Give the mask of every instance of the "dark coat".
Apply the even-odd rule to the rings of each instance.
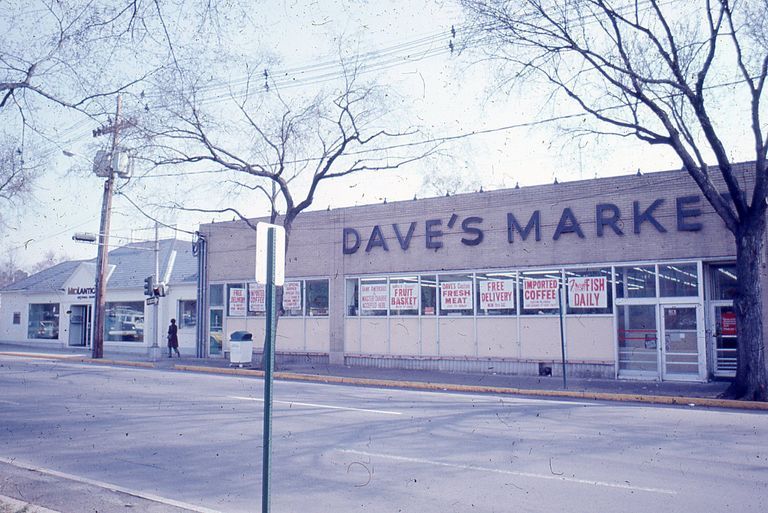
[[[177,334],[178,328],[176,324],[170,324],[168,330],[168,348],[178,348],[178,338]]]

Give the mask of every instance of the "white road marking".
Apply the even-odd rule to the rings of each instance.
[[[36,466],[22,462],[15,458],[6,458],[0,456],[0,462],[24,469],[93,486],[116,492],[124,493],[136,497],[201,513],[221,513],[220,511],[163,497],[156,495],[135,490],[113,484],[54,470]]]
[[[20,403],[13,401],[0,399],[0,403],[5,404],[7,404],[16,406],[20,405]]]
[[[674,490],[657,488],[634,486],[629,484],[580,479],[566,476],[541,474],[506,470],[480,466],[449,463],[424,459],[385,454],[367,452],[348,449],[337,449],[338,452],[362,456],[379,458],[402,462],[424,464],[458,469],[493,473],[538,479],[553,480],[587,485],[647,492],[662,494],[673,495],[678,493]]]
[[[328,409],[374,413],[390,415],[402,415],[402,412],[357,408],[336,406],[290,401],[283,401],[273,400],[273,403],[281,404],[311,407],[324,409]],[[242,400],[247,400],[251,401],[264,402],[264,398],[258,398],[239,396],[230,396],[230,398]]]

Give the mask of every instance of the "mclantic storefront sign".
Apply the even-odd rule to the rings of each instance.
[[[427,219],[421,228],[416,220],[408,224],[375,225],[365,238],[356,228],[343,227],[343,254],[348,255],[354,254],[364,247],[366,253],[376,250],[390,251],[391,240],[395,239],[400,249],[406,252],[410,247],[415,233],[422,228],[426,249],[438,250],[443,247],[443,219]],[[631,218],[627,219],[618,206],[611,203],[596,203],[594,213],[595,231],[594,236],[603,237],[608,231],[620,237],[629,232],[640,235],[644,229],[651,229],[663,234],[672,228],[664,225],[656,215],[658,210],[667,200],[660,198],[647,205],[641,205],[640,201],[633,201]],[[703,229],[703,224],[696,219],[702,215],[700,195],[681,196],[675,199],[676,222],[674,229],[680,232],[695,232]],[[535,210],[523,225],[514,213],[506,213],[507,238],[509,243],[514,243],[516,236],[525,241],[532,237],[539,242],[546,233],[542,235],[542,218],[540,210]],[[550,239],[556,241],[567,234],[583,239],[587,236],[580,221],[569,207],[563,210]],[[484,241],[483,217],[473,215],[462,218],[459,225],[464,235],[460,240],[464,246],[479,246]],[[458,215],[452,214],[445,226],[451,230],[460,220]]]
[[[91,298],[95,297],[95,287],[67,287],[67,294],[71,296],[77,296],[78,299],[82,299]]]

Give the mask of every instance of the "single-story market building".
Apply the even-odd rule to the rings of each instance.
[[[147,305],[144,293],[144,279],[155,274],[155,242],[133,243],[110,251],[106,299],[104,338],[106,352],[147,352],[153,343],[150,323],[156,310],[158,317],[157,341],[161,348],[166,347],[165,333],[171,318],[176,318],[179,326],[180,350],[187,354],[196,354],[197,326],[197,259],[189,242],[169,239],[159,241],[158,253],[160,273],[159,280],[168,284],[167,296],[159,298],[158,306]],[[40,347],[70,347],[91,348],[96,265],[95,260],[63,262],[10,285],[0,291],[0,340]]]
[[[686,172],[678,170],[414,200],[303,213],[294,222],[286,257],[286,280],[276,341],[277,357],[337,364],[460,371],[531,374],[559,372],[563,352],[569,375],[695,381],[734,375],[738,337],[733,306],[736,284],[734,239]],[[257,354],[264,336],[264,290],[254,282],[256,233],[242,221],[205,224],[199,228],[205,248],[201,270],[201,311],[205,311],[204,354],[227,353],[229,336],[238,329],[253,332]],[[748,164],[735,167],[745,191],[753,183]]]

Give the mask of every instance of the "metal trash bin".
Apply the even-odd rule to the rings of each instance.
[[[244,364],[250,365],[252,361],[253,346],[252,333],[245,331],[236,331],[230,334],[230,364],[237,364],[241,366]]]

